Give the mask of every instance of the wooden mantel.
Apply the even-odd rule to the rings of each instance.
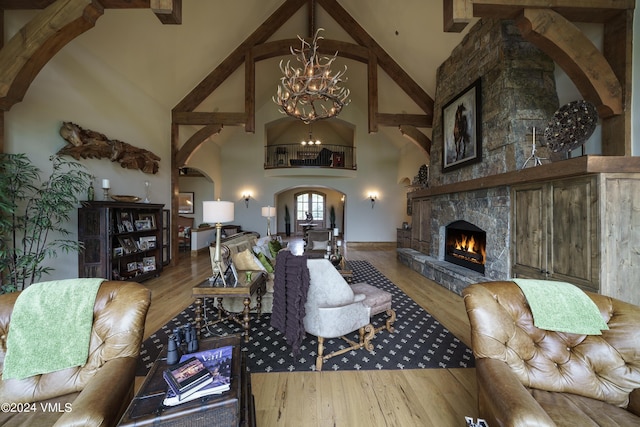
[[[415,199],[447,194],[472,191],[497,187],[537,182],[602,173],[640,173],[640,157],[606,156],[582,156],[576,158],[550,163],[524,169],[456,183],[418,190],[408,193],[408,197]]]

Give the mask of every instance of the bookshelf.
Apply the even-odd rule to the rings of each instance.
[[[163,204],[98,201],[84,202],[78,210],[78,240],[84,244],[84,249],[79,254],[79,277],[101,277],[111,280],[124,280],[140,282],[160,274],[162,270],[164,257]]]

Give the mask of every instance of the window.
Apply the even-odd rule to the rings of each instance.
[[[314,221],[324,221],[325,215],[325,195],[320,193],[312,192],[307,193],[301,193],[296,196],[296,218],[298,221],[302,221],[306,220],[306,214],[311,213]]]

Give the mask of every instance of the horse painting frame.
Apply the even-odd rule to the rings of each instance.
[[[444,105],[442,109],[443,151],[442,173],[447,172],[482,160],[481,95],[481,78],[477,80]]]

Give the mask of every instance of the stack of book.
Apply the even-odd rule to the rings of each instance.
[[[233,345],[184,355],[180,359],[179,363],[165,370],[163,375],[169,387],[163,402],[164,406],[173,406],[191,401],[195,399],[215,394],[221,394],[230,389],[232,355]]]

